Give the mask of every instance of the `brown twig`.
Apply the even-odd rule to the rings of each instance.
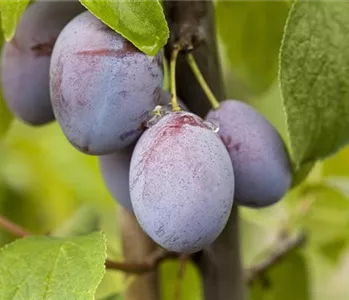
[[[142,274],[147,273],[152,271],[163,261],[170,258],[177,258],[179,255],[176,253],[167,251],[159,248],[152,253],[143,263],[136,263],[112,261],[107,259],[105,264],[106,268],[110,269],[119,270],[127,273],[138,274]],[[22,238],[23,237],[29,236],[32,234],[20,226],[0,215],[0,227],[8,232],[12,233],[14,236]]]
[[[20,226],[10,221],[2,216],[0,216],[0,228],[1,228],[12,234],[17,237],[25,237],[31,235],[31,234]]]
[[[174,252],[170,252],[160,248],[159,248],[150,254],[144,262],[139,263],[112,261],[107,259],[105,265],[107,269],[118,270],[127,273],[135,274],[139,275],[154,271],[160,263],[167,259],[176,258],[180,257],[180,264],[178,272],[178,278],[179,282],[183,278],[185,263],[191,257],[186,255],[180,255]],[[284,240],[278,245],[276,250],[262,262],[250,268],[245,271],[245,282],[250,284],[258,278],[262,278],[263,274],[285,257],[289,253],[293,250],[303,245],[306,241],[306,237],[304,233],[302,233],[297,236]],[[24,237],[32,235],[20,226],[10,221],[2,216],[0,216],[0,228],[1,228],[11,233],[17,237]],[[177,287],[175,292],[176,296],[175,299],[179,299],[179,287]]]
[[[177,258],[179,255],[176,253],[167,251],[159,248],[149,255],[149,256],[143,263],[121,262],[107,260],[105,265],[107,269],[112,269],[122,271],[127,273],[138,274],[138,275],[150,272],[155,270],[158,265],[163,261],[167,259],[173,258]]]
[[[271,267],[275,265],[283,259],[287,254],[296,249],[300,247],[305,243],[306,239],[306,234],[302,233],[294,237],[283,240],[277,247],[278,248],[262,262],[250,268],[245,271],[245,279],[246,283],[251,284],[257,279],[262,277]]]

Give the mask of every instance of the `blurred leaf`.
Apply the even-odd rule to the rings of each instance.
[[[127,281],[124,274],[125,273],[108,270],[107,271],[98,287],[97,292],[96,290],[95,296],[97,300],[108,299],[111,295],[115,296],[117,295],[121,296],[125,291],[127,288]],[[128,279],[132,276],[130,275],[126,277]],[[120,262],[124,258],[119,258]],[[108,254],[107,256],[109,258],[110,258]]]
[[[188,261],[185,266],[184,275],[182,280],[180,284],[180,288],[181,300],[202,300],[201,282],[199,273],[196,267],[192,262]],[[175,288],[177,285],[179,264],[178,261],[166,261],[160,265],[161,279],[160,278],[161,295],[161,299],[166,300],[173,300],[175,293]]]
[[[4,135],[9,128],[12,120],[13,118],[12,114],[9,111],[7,107],[4,102],[3,98],[0,90],[0,138]]]
[[[114,294],[116,295],[112,295],[102,299],[103,300],[123,300],[124,297],[120,294]]]
[[[280,55],[280,73],[279,78],[281,86],[287,118],[287,123],[294,162],[299,165],[326,157],[335,152],[349,141],[349,85],[346,78],[349,70],[349,41],[347,37],[349,33],[349,17],[347,13],[349,6],[349,2],[299,1],[294,4],[288,19]]]
[[[349,176],[349,146],[347,146],[333,156],[324,161],[323,166],[323,175],[326,176]]]
[[[250,104],[270,121],[273,126],[275,126],[287,144],[288,140],[285,116],[282,101],[280,89],[276,80],[266,92],[254,97],[248,99],[249,104]]]
[[[349,200],[349,177],[333,176],[329,177],[327,177],[324,179],[324,183],[329,187],[331,187],[339,192],[345,197]]]
[[[253,219],[254,215],[250,216],[246,216],[246,212],[253,211],[246,208],[241,207],[239,210],[240,224],[239,222],[240,236],[240,246],[242,250],[242,265],[251,265],[257,257],[263,252],[262,249],[267,249],[274,241],[276,236],[279,232],[278,227],[268,224],[264,227],[264,220]],[[264,218],[268,221],[267,222],[271,220],[275,214],[270,214],[268,219],[268,215]]]
[[[100,216],[95,207],[89,205],[85,205],[80,207],[76,213],[63,224],[63,225],[53,232],[54,236],[66,237],[70,237],[74,236],[83,235],[99,230],[100,230]]]
[[[303,182],[308,176],[309,174],[312,170],[315,164],[315,162],[310,162],[303,165],[297,170],[295,172],[292,179],[292,188],[296,187],[297,186]]]
[[[0,294],[2,299],[21,299],[25,300],[30,299],[82,299],[80,300],[94,299],[94,294],[105,272],[104,263],[106,257],[105,250],[105,237],[100,233],[94,233],[87,236],[78,237],[68,240],[64,240],[48,237],[29,237],[15,241],[1,249],[0,254]]]
[[[22,216],[30,222],[40,222],[43,231],[33,231],[42,234],[57,228],[83,204],[90,204],[108,212],[114,212],[115,204],[105,187],[99,171],[97,157],[85,155],[74,149],[65,138],[57,123],[53,123],[49,125],[36,128],[29,127],[15,120],[3,142],[4,152],[1,156],[2,172],[6,182],[26,195],[27,201],[35,204],[39,211],[38,219],[29,214]]]
[[[250,300],[293,300],[295,299],[300,300],[306,300],[311,299],[310,294],[310,283],[308,279],[308,272],[306,262],[303,256],[299,253],[295,251],[288,254],[284,259],[273,266],[267,274],[265,274],[264,280],[256,281],[250,289]]]
[[[22,191],[15,188],[9,185],[5,182],[0,182],[0,214],[11,220],[13,222],[27,229],[31,232],[37,232],[37,231],[41,224],[36,220],[40,220],[40,210],[37,205],[31,201],[27,199],[26,195]],[[1,228],[0,231],[4,233],[0,238],[0,245],[2,246],[8,243],[13,241],[16,237],[11,234],[4,231]],[[30,215],[30,218],[35,220],[29,223],[25,217],[26,215]]]
[[[306,216],[303,219],[302,224],[309,234],[309,242],[318,247],[343,239],[349,241],[349,200],[341,191],[325,182],[321,184],[307,187],[302,197],[304,201],[308,201],[311,205],[310,209]]]
[[[134,44],[139,49],[149,55],[155,55],[167,42],[169,35],[169,30],[165,18],[161,4],[158,0],[134,0],[130,1],[124,0],[119,1],[111,0],[80,0],[81,3],[97,17],[110,27]]]
[[[234,75],[238,77],[252,92],[257,93],[263,92],[266,89],[273,83],[277,76],[278,54],[281,42],[283,30],[286,20],[289,7],[286,1],[216,1],[216,14],[217,26],[219,37],[224,46],[225,53],[229,62],[229,67]]]
[[[329,259],[333,261],[334,262],[338,262],[339,259],[343,252],[346,248],[348,244],[348,238],[342,238],[344,239],[340,239],[333,241],[331,241],[325,244],[320,246],[320,252]]]
[[[6,40],[7,41],[11,40],[15,34],[16,28],[22,14],[25,10],[29,3],[29,0],[4,0],[6,1],[2,1],[0,8],[1,12],[0,16],[1,18],[1,23],[4,36]]]
[[[22,222],[19,221],[25,208],[23,196],[22,194],[4,182],[3,183],[0,178],[0,214],[4,216],[9,219],[15,223],[27,228],[27,227],[23,226]],[[0,246],[2,246],[13,241],[17,237],[15,237],[10,233],[3,229],[0,229]],[[28,211],[25,212],[28,214]],[[35,216],[35,212],[33,215]]]
[[[1,86],[0,87],[0,138],[2,137],[9,127],[12,119],[13,118],[11,113],[9,111],[5,103],[2,95]],[[4,36],[0,35],[0,51],[1,51],[3,43],[3,37]]]

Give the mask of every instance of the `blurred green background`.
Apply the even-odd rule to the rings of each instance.
[[[250,266],[264,258],[276,242],[281,231],[285,229],[292,233],[297,230],[305,230],[309,237],[306,246],[291,253],[280,263],[274,266],[266,276],[265,280],[254,283],[249,289],[250,299],[257,300],[302,299],[327,300],[331,299],[342,300],[349,299],[348,275],[349,269],[349,147],[345,147],[341,152],[325,161],[318,163],[306,181],[287,195],[284,200],[271,207],[260,210],[241,208],[240,223],[242,256],[244,266]],[[69,144],[56,123],[34,129],[14,120],[0,142],[0,213],[36,234],[43,234],[64,229],[67,220],[80,218],[84,226],[94,226],[97,221],[108,237],[108,254],[111,258],[122,259],[117,216],[117,205],[106,190],[99,172],[97,158],[81,154]],[[282,103],[277,82],[278,54],[284,26],[290,6],[290,2],[248,2],[221,1],[216,3],[216,15],[220,54],[227,94],[229,98],[241,99],[252,104],[272,122],[287,141],[287,136]],[[129,281],[120,272],[108,271],[98,290],[97,299],[104,299],[108,296],[123,291]],[[201,300],[200,283],[196,269],[191,265],[186,268],[182,289],[183,299]],[[173,299],[177,268],[176,262],[167,262],[162,265],[162,292],[166,300]],[[0,101],[0,134],[6,126],[9,115]],[[13,240],[13,236],[0,230],[0,246]]]

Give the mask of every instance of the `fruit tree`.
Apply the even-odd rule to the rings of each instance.
[[[322,1],[129,0],[5,0],[0,3],[0,299],[145,300],[311,300],[348,299],[349,251],[349,65],[349,2]]]

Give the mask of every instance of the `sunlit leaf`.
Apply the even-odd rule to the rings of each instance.
[[[294,161],[298,165],[324,158],[334,153],[349,141],[349,83],[347,79],[349,68],[349,16],[347,12],[349,8],[349,2],[303,1],[298,1],[294,5],[288,19],[280,55],[280,81],[287,118],[288,129]]]
[[[29,0],[6,0],[1,2],[0,10],[1,26],[6,40],[8,41],[12,39],[14,35],[19,21],[22,14],[25,10],[29,3]]]
[[[80,300],[94,299],[94,294],[105,272],[104,263],[106,257],[105,248],[105,237],[100,233],[94,233],[87,236],[82,236],[67,240],[58,239],[49,237],[29,237],[18,240],[6,246],[0,250],[0,294],[2,299],[21,299],[25,300],[32,299],[53,299]]]
[[[121,0],[117,1],[111,0],[80,0],[81,3],[96,16],[113,29],[135,45],[138,48],[149,55],[155,55],[167,42],[169,35],[169,31],[161,5],[158,0]]]

